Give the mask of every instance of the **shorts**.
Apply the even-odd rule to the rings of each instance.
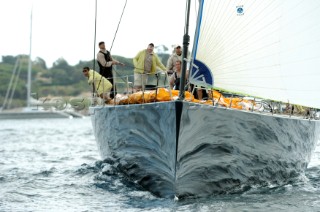
[[[148,79],[148,75],[146,74],[144,74],[134,73],[134,86],[136,87],[140,87],[144,88],[147,83]]]

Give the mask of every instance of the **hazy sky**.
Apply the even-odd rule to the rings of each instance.
[[[62,57],[66,59],[70,65],[74,65],[81,60],[91,60],[94,56],[94,32],[95,10],[95,0],[0,0],[0,6],[1,10],[0,17],[1,28],[0,47],[0,56],[7,55],[29,54],[30,20],[31,8],[33,8],[32,59],[36,57],[41,57],[47,62],[47,66],[51,67],[53,62]],[[134,57],[138,51],[147,47],[148,43],[153,42],[156,46],[162,44],[170,47],[175,44],[182,44],[185,18],[185,0],[128,0],[126,8],[112,50],[112,55],[121,55],[127,57]],[[108,50],[110,47],[126,0],[98,0],[97,24],[96,45],[99,41],[105,41]],[[192,46],[193,28],[196,22],[195,10],[197,5],[193,5],[191,10],[192,14],[190,22],[190,34],[191,38],[190,49]],[[97,44],[96,46],[96,53],[98,50]]]

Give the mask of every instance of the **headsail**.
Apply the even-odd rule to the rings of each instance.
[[[195,38],[193,57],[207,66],[214,77],[214,86],[228,90],[247,94],[264,98],[312,107],[320,108],[320,85],[319,81],[320,77],[320,1],[316,0],[303,1],[299,0],[273,0],[263,1],[241,0],[231,1],[201,0],[198,21],[197,32]]]

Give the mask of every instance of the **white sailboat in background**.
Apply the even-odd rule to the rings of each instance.
[[[9,83],[5,99],[0,111],[0,119],[29,119],[64,118],[83,117],[82,115],[75,112],[44,110],[42,107],[42,102],[36,99],[32,98],[31,92],[32,78],[31,80],[32,72],[32,61],[31,57],[32,51],[32,29],[33,9],[31,9],[30,22],[30,40],[28,60],[28,68],[26,88],[27,88],[26,102],[26,106],[22,110],[16,111],[3,111],[8,107],[9,109],[14,93],[15,89],[19,76],[21,68],[22,62],[21,64],[21,59],[18,55],[11,79]],[[18,70],[16,74],[17,68]]]
[[[279,102],[279,113],[274,113],[274,107],[268,112],[257,111],[253,104],[251,111],[219,106],[219,100],[215,99],[215,105],[204,105],[188,101],[180,94],[180,101],[156,102],[144,104],[96,106],[91,108],[94,131],[101,158],[110,160],[133,181],[139,184],[156,195],[163,197],[200,197],[216,194],[237,191],[247,185],[282,184],[305,171],[320,135],[320,122],[310,114],[306,117],[293,115],[291,110],[288,114],[281,113],[283,104],[296,104],[311,108],[320,108],[320,98],[317,98],[320,91],[319,75],[320,59],[320,14],[317,9],[320,8],[320,1],[280,0],[258,1],[241,0],[233,1],[218,1],[200,0],[198,19],[193,48],[191,82],[208,89],[219,88],[238,94],[251,95],[255,105],[260,103],[257,98]],[[187,0],[187,17],[183,48],[183,58],[186,58],[189,43],[188,32],[188,16],[190,9],[190,0]],[[186,63],[184,59],[183,74],[186,68]]]

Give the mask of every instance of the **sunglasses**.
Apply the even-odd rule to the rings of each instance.
[[[89,70],[84,69],[83,72],[87,72]]]

